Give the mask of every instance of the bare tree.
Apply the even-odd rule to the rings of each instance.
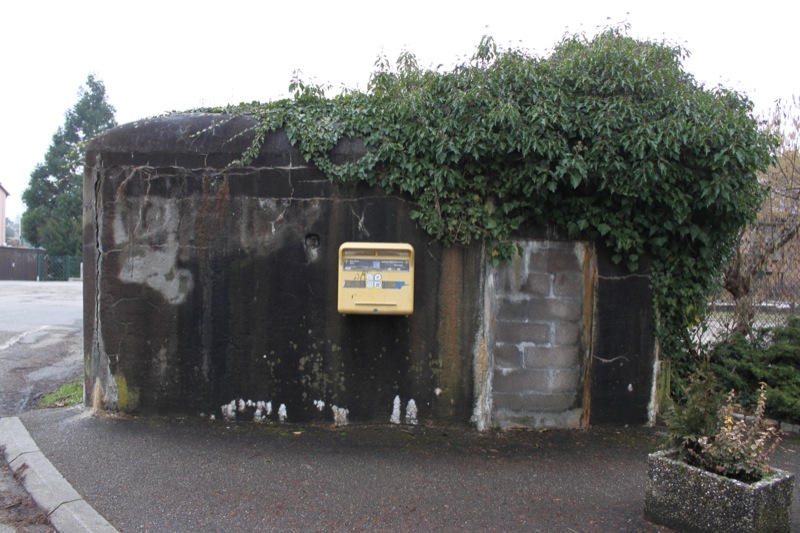
[[[748,334],[754,326],[757,305],[768,300],[778,300],[784,303],[797,304],[800,291],[800,240],[797,235],[800,230],[800,156],[798,144],[800,133],[800,100],[796,97],[787,103],[778,102],[769,125],[782,140],[776,162],[760,178],[766,197],[758,216],[757,222],[749,226],[743,231],[737,253],[724,273],[723,286],[732,298],[736,309],[732,330]]]

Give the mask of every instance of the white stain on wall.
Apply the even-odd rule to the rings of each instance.
[[[334,405],[331,408],[333,413],[334,419],[334,424],[337,426],[343,426],[348,424],[347,418],[350,410],[344,408],[340,408]]]
[[[254,422],[261,422],[265,421],[267,416],[271,413],[271,402],[269,406],[269,412],[267,409],[267,402],[261,401],[256,401],[256,410],[254,414]]]
[[[115,214],[114,225],[114,242],[124,257],[120,277],[121,281],[146,285],[158,292],[171,304],[176,305],[182,304],[194,287],[194,280],[189,270],[178,267],[180,244],[178,240],[181,219],[178,206],[168,199],[147,197],[143,199],[138,213],[118,210]]]
[[[410,399],[407,404],[406,408],[405,423],[411,425],[417,425],[418,421],[418,410],[415,401],[412,399]]]
[[[393,403],[393,407],[392,414],[390,418],[390,422],[394,424],[400,424],[401,408],[401,401],[399,395],[395,397]]]
[[[222,405],[221,408],[222,415],[224,419],[230,421],[235,420],[236,416],[236,407],[237,403],[236,400],[232,400],[229,404]]]
[[[232,400],[228,403],[221,406],[220,409],[224,420],[228,421],[243,420],[249,419],[249,413],[253,413],[253,421],[258,422],[264,422],[272,413],[272,405],[271,401],[260,401],[244,400],[240,398]],[[285,420],[286,411],[286,407],[282,404],[283,417],[281,421]],[[211,418],[215,418],[212,413]]]

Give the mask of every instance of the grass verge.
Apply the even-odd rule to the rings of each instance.
[[[39,408],[46,408],[63,407],[75,405],[81,403],[83,399],[83,387],[81,382],[78,381],[62,385],[59,389],[44,396],[39,403]]]

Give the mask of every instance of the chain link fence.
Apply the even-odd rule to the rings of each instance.
[[[795,238],[770,256],[749,280],[750,290],[746,296],[735,299],[730,292],[724,290],[709,302],[709,311],[703,341],[717,341],[725,338],[735,331],[746,333],[762,329],[785,325],[788,317],[800,314],[800,239]]]
[[[81,268],[82,258],[79,256],[59,256],[43,255],[38,257],[38,262],[37,266],[38,274],[37,276],[40,281],[67,281],[71,279],[80,279],[82,276]]]

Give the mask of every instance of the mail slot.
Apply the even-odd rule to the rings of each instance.
[[[414,277],[414,248],[408,243],[383,243],[349,242],[341,245],[339,251],[338,298],[338,312],[344,314],[374,314],[409,315],[413,313]]]

